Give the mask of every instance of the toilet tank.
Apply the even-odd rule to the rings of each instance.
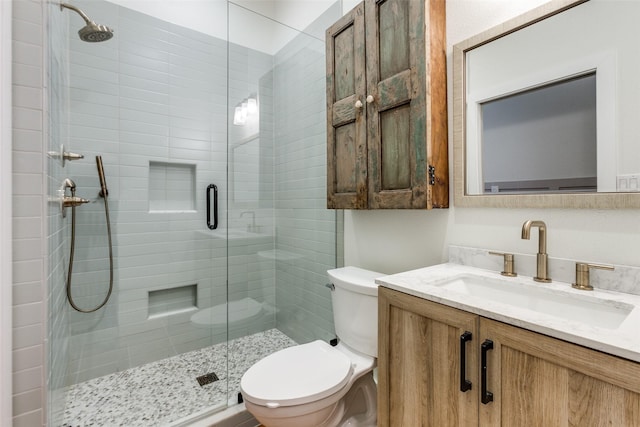
[[[377,357],[378,286],[375,282],[375,279],[386,275],[385,274],[350,266],[329,270],[327,271],[330,281],[334,286],[331,295],[335,329],[337,335],[341,342],[357,351],[373,357]]]

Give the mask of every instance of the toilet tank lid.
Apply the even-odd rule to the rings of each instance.
[[[342,287],[348,290],[369,295],[377,295],[377,290],[378,286],[375,282],[375,279],[381,277],[386,276],[385,274],[352,266],[348,266],[329,270],[327,272],[332,283],[337,287]]]

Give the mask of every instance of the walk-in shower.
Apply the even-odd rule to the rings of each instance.
[[[76,0],[73,5],[49,4],[49,151],[63,153],[64,147],[85,157],[64,163],[53,155],[48,162],[49,194],[56,195],[66,177],[73,181],[79,195],[89,201],[76,209],[75,224],[52,203],[49,212],[48,420],[50,425],[123,425],[132,426],[187,425],[191,419],[238,404],[239,381],[244,371],[264,355],[293,344],[334,337],[329,291],[325,287],[327,270],[340,264],[339,215],[326,209],[325,59],[324,30],[341,16],[341,4],[327,1],[302,32],[228,1],[189,2]],[[115,29],[100,26],[108,43],[85,43],[75,35],[77,17],[59,11],[63,8],[74,10],[88,23],[87,13]],[[77,307],[96,310],[73,311],[66,299],[65,283],[72,276],[72,295]],[[75,232],[73,274],[67,274],[71,231]],[[105,219],[105,207],[110,208],[110,220]]]

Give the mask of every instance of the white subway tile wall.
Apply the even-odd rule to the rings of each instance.
[[[45,420],[46,401],[45,379],[47,375],[46,361],[46,312],[47,296],[44,288],[46,265],[45,230],[46,208],[44,194],[47,180],[44,174],[44,107],[45,100],[44,73],[43,32],[45,19],[42,5],[39,0],[27,0],[13,3],[13,71],[13,233],[13,426],[42,426]]]

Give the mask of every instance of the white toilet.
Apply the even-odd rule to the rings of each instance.
[[[353,267],[345,267],[328,271],[332,289],[332,301],[335,327],[339,342],[335,348],[320,340],[288,348],[269,355],[252,366],[241,378],[241,391],[247,408],[265,427],[371,427],[376,425],[376,405],[377,393],[373,375],[377,354],[377,286],[374,280],[384,274]]]

